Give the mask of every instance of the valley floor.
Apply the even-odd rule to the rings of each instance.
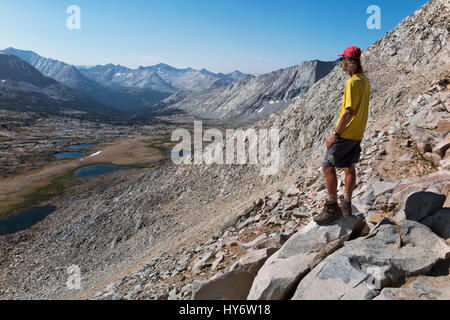
[[[162,117],[164,124],[152,125],[139,125],[121,126],[60,117],[40,118],[37,114],[0,110],[0,217],[4,216],[34,205],[53,204],[52,199],[68,190],[75,184],[81,183],[80,179],[72,179],[72,173],[78,168],[96,164],[103,164],[141,168],[151,168],[168,159],[167,151],[177,142],[170,142],[171,132],[178,128],[192,128],[194,118],[188,117]],[[77,152],[85,153],[82,157],[74,159],[56,159],[54,154]],[[95,146],[89,149],[73,150],[68,147],[79,144],[91,144]],[[220,128],[224,123],[217,121],[206,125]]]
[[[154,145],[165,138],[163,129],[131,127],[114,127],[109,125],[56,118],[50,119],[40,119],[26,124],[26,115],[9,112],[9,117],[2,117],[10,120],[12,116],[18,121],[14,122],[9,121],[0,131],[1,146],[0,195],[0,216],[10,213],[16,210],[50,201],[53,196],[62,193],[62,189],[76,182],[71,180],[73,171],[81,167],[96,164],[108,164],[120,166],[132,166],[137,168],[151,167],[165,159],[165,153]],[[56,159],[53,155],[63,152],[69,153],[81,151],[86,155],[78,159]],[[94,148],[83,150],[75,150],[69,149],[70,145],[93,144]]]

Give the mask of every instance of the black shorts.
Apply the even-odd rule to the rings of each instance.
[[[347,139],[339,137],[329,150],[327,148],[325,159],[322,165],[327,167],[346,168],[351,168],[353,164],[358,163],[360,159],[361,149],[361,141]]]

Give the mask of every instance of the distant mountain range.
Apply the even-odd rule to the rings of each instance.
[[[296,66],[276,71],[256,77],[246,78],[235,82],[225,87],[203,91],[198,93],[190,94],[184,91],[180,91],[160,102],[157,108],[161,113],[163,109],[168,113],[172,110],[182,111],[195,116],[206,118],[242,121],[249,121],[260,120],[292,103],[292,102],[305,94],[313,84],[329,74],[338,63],[337,61],[327,62],[316,60],[301,63]]]
[[[51,78],[45,76],[40,72],[28,63],[16,56],[0,53],[0,108],[4,109],[20,111],[31,111],[52,114],[65,114],[83,118],[110,119],[124,117],[120,113],[115,111],[68,87]]]
[[[188,90],[197,92],[209,89],[227,86],[236,80],[238,80],[253,76],[245,74],[238,71],[228,74],[215,74],[204,69],[198,70],[190,68],[178,69],[162,63],[157,65],[148,67],[140,67],[134,70],[123,66],[110,64],[102,66],[98,66],[80,70],[84,75],[106,86],[113,87],[119,86],[123,87],[146,88],[150,88],[157,91],[174,93],[179,90]]]
[[[191,68],[183,69],[177,69],[167,65],[161,64],[151,67],[141,67],[135,70],[110,64],[104,66],[86,67],[78,68],[72,65],[56,60],[43,57],[32,51],[26,51],[13,48],[8,48],[2,51],[7,54],[16,56],[32,65],[43,74],[106,105],[122,111],[130,111],[151,106],[179,90],[199,91],[210,88],[225,86],[235,81],[249,76],[237,71],[226,75],[212,73],[204,69],[198,71]]]
[[[122,112],[127,112],[128,116],[122,115],[133,119],[174,114],[188,114],[201,118],[230,120],[241,122],[260,120],[285,107],[306,93],[313,84],[331,72],[338,62],[309,61],[290,68],[282,69],[256,77],[237,71],[227,74],[220,73],[216,74],[205,69],[197,70],[191,68],[179,69],[164,64],[134,69],[112,64],[78,68],[60,61],[43,57],[34,52],[9,48],[2,51],[3,63],[10,63],[13,56],[21,59],[14,59],[14,67],[23,70],[15,74],[10,70],[7,77],[0,71],[0,80],[8,80],[2,84],[2,104],[13,103],[17,107],[21,104],[37,107],[35,102],[39,100],[39,109],[44,108],[46,99],[53,99],[59,103],[53,103],[49,108],[63,107],[62,101],[70,102],[69,106],[78,110],[106,112],[110,107]],[[35,79],[48,85],[36,85]],[[17,94],[18,90],[28,93],[23,96]],[[27,102],[32,93],[34,103]],[[13,81],[21,84],[14,89]],[[8,88],[7,96],[3,91]],[[18,60],[25,63],[20,66]]]
[[[161,92],[147,88],[143,89],[135,88],[109,88],[85,76],[80,70],[73,66],[60,61],[43,57],[31,51],[25,51],[11,48],[1,51],[7,54],[14,55],[27,62],[36,68],[43,74],[60,82],[65,85],[86,95],[106,105],[121,111],[129,111],[154,104],[170,95],[170,92]]]

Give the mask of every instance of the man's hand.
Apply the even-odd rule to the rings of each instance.
[[[327,148],[328,149],[330,149],[335,142],[336,142],[337,138],[337,136],[333,134],[334,135],[332,135],[328,138],[326,142]]]

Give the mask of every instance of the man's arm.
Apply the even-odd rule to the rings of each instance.
[[[337,127],[336,128],[335,132],[339,134],[342,134],[344,130],[353,117],[355,113],[355,111],[349,107],[347,107]]]
[[[342,133],[355,114],[355,111],[349,107],[347,107],[336,128],[335,131],[338,134],[342,134]],[[336,134],[332,134],[326,141],[327,149],[330,149],[332,145],[336,142],[337,138]]]

